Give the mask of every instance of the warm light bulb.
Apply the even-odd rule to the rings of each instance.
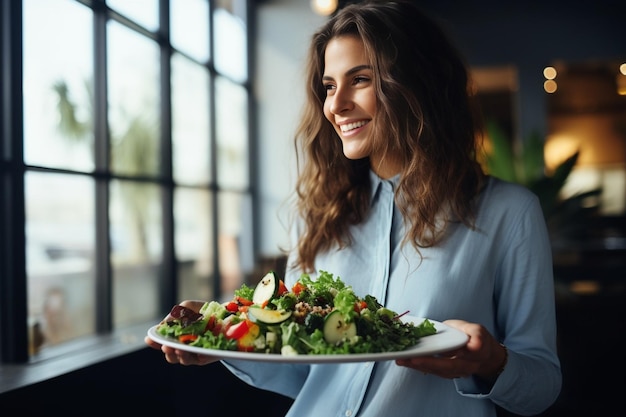
[[[548,67],[547,67],[543,70],[543,74],[546,79],[551,80],[555,79],[557,75],[557,72],[555,68],[550,66]]]
[[[319,14],[323,16],[327,16],[332,14],[336,10],[338,6],[338,0],[311,0],[311,4],[314,11]]]
[[[548,93],[552,93],[556,92],[557,88],[557,83],[553,80],[549,80],[551,79],[544,81],[544,90]]]
[[[338,6],[338,0],[311,0],[311,7],[314,11],[316,13],[323,16],[327,16],[332,14],[336,10]]]
[[[619,67],[619,72],[620,72],[616,77],[617,91],[618,95],[625,96],[626,96],[626,63],[622,63]]]

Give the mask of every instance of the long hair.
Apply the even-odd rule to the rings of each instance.
[[[297,208],[304,223],[304,230],[298,243],[295,265],[306,271],[313,271],[315,256],[335,245],[342,248],[350,244],[349,227],[364,220],[369,206],[369,159],[350,160],[344,156],[340,139],[323,114],[326,91],[322,83],[325,50],[329,40],[339,36],[356,36],[363,42],[366,56],[373,68],[377,105],[370,136],[371,149],[381,155],[400,155],[402,167],[395,199],[408,231],[403,243],[410,242],[417,250],[437,245],[443,238],[448,222],[460,221],[472,228],[475,214],[472,202],[483,182],[484,174],[476,158],[477,145],[475,135],[479,131],[478,120],[469,90],[468,72],[464,60],[435,21],[407,1],[380,1],[349,5],[342,9],[314,34],[308,54],[306,73],[308,82],[303,116],[296,132],[299,176],[296,186]]]

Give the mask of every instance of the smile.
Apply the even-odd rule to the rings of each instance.
[[[344,133],[358,128],[363,126],[369,122],[367,121],[358,121],[356,122],[350,123],[340,126],[341,131]]]

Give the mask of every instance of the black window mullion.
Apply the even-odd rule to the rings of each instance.
[[[109,192],[111,176],[109,167],[110,153],[110,143],[107,119],[108,110],[107,87],[107,42],[106,37],[107,13],[103,2],[95,2],[94,7],[94,119],[95,158],[96,172],[95,184],[96,252],[95,267],[96,291],[96,333],[105,333],[113,329],[112,286],[112,273],[110,260],[109,205]]]
[[[0,196],[0,363],[22,363],[28,361],[28,328],[25,241],[25,222],[23,140],[22,57],[22,5],[20,0],[0,3],[0,50],[1,72],[0,89],[1,96],[0,111],[1,169]]]
[[[172,50],[170,42],[170,17],[169,0],[160,0],[159,7],[160,12],[159,39],[161,53],[160,57],[161,113],[161,176],[166,181],[162,189],[162,207],[163,215],[162,219],[163,235],[163,262],[159,284],[160,298],[160,311],[168,312],[173,304],[178,300],[177,273],[174,240],[174,215],[173,210],[174,186],[173,182],[172,117],[171,92],[171,62]]]
[[[248,188],[250,195],[252,230],[251,234],[253,257],[256,257],[260,246],[259,240],[261,234],[259,228],[261,222],[259,212],[256,208],[259,198],[258,194],[259,162],[258,141],[257,134],[258,130],[256,104],[253,93],[254,89],[253,81],[255,78],[250,75],[254,73],[256,54],[256,43],[253,35],[257,29],[256,25],[257,5],[254,1],[247,0],[246,3],[246,54],[248,65],[248,82],[246,86],[248,99]]]
[[[221,284],[219,246],[219,233],[218,226],[219,222],[218,203],[218,194],[219,188],[218,183],[217,156],[218,152],[217,145],[217,136],[216,97],[215,87],[216,83],[215,56],[214,40],[216,34],[214,30],[213,17],[216,1],[209,0],[209,27],[210,33],[209,52],[209,86],[210,90],[209,99],[209,110],[210,114],[208,115],[210,121],[209,140],[211,176],[212,180],[209,185],[211,193],[210,206],[212,227],[210,232],[214,243],[212,248],[213,254],[213,291],[214,299],[221,299]]]

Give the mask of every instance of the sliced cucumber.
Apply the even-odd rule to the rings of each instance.
[[[357,335],[357,330],[355,322],[347,322],[344,315],[340,311],[336,310],[325,316],[323,331],[324,338],[328,344],[335,344],[339,342],[353,338]]]
[[[248,315],[250,319],[254,322],[258,321],[259,322],[267,324],[277,324],[282,322],[288,319],[292,315],[292,311],[280,310],[275,310],[263,308],[256,306],[251,306],[248,310]]]
[[[257,285],[254,291],[252,300],[254,304],[261,305],[266,303],[273,298],[278,294],[279,286],[279,281],[272,270],[265,275]]]

